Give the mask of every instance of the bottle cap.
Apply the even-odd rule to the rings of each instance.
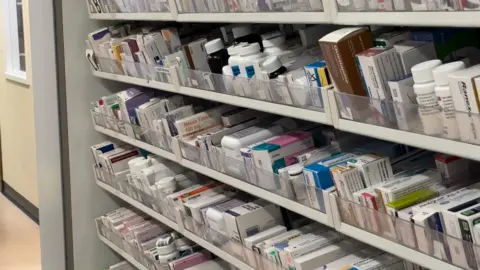
[[[207,54],[211,54],[220,50],[224,48],[224,46],[223,42],[220,38],[216,38],[218,39],[215,39],[204,44]]]
[[[262,64],[264,70],[268,73],[271,73],[281,68],[282,66],[282,64],[280,60],[277,56],[273,56],[268,58]]]
[[[227,48],[227,51],[230,56],[235,55],[239,54],[238,53],[238,49],[242,48],[243,47],[248,45],[248,43],[242,42],[243,43],[236,44],[231,46]]]
[[[237,26],[233,28],[232,29],[233,36],[235,39],[241,37],[248,35],[252,33],[252,29],[251,26],[247,25],[243,25],[241,26]]]
[[[442,63],[440,60],[436,59],[435,60],[431,60],[420,63],[416,65],[411,68],[412,74],[413,79],[416,84],[430,82],[434,81],[432,70],[437,67],[441,65]]]
[[[453,62],[441,65],[433,69],[433,71],[432,71],[435,83],[437,86],[441,86],[448,85],[448,75],[454,72],[465,68],[465,63],[461,61],[455,61],[457,62]]]
[[[261,48],[259,43],[253,43],[246,46],[239,48],[237,52],[239,56],[244,55],[250,54],[254,53],[257,53],[261,51]]]
[[[267,33],[261,35],[262,40],[266,40],[274,38],[280,36],[282,36],[282,33],[279,31],[276,31]]]
[[[289,177],[290,176],[295,176],[299,175],[303,173],[304,166],[298,164],[293,166],[288,170]]]
[[[176,187],[176,181],[174,177],[167,177],[160,180],[155,184],[158,190],[160,190],[160,192],[167,194],[173,193],[175,191]]]
[[[285,36],[279,36],[269,39],[264,39],[262,42],[262,43],[265,49],[266,48],[270,47],[279,46],[285,44]]]

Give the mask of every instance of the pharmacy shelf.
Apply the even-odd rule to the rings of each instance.
[[[99,233],[98,232],[98,236],[101,241],[130,263],[138,269],[141,270],[149,270],[148,268],[144,266],[139,262],[133,258],[133,257],[117,246],[115,244],[104,237]]]
[[[176,155],[172,153],[151,145],[141,141],[137,140],[125,135],[118,132],[113,131],[97,125],[96,127],[95,125],[95,130],[99,132],[127,143],[135,146],[157,155],[176,162],[178,160],[177,159]]]
[[[367,244],[395,255],[399,257],[429,269],[456,270],[461,270],[463,269],[415,250],[389,240],[376,235],[369,232],[341,222],[340,226],[337,226],[336,230],[344,234]]]
[[[321,23],[327,23],[331,21],[327,12],[262,12],[242,13],[238,13],[179,13],[178,16],[177,21],[182,22],[211,22],[250,23],[293,23],[291,24],[300,23],[306,23],[310,24]]]
[[[176,19],[173,13],[161,13],[149,12],[147,13],[90,13],[89,15],[90,19],[103,20],[123,20],[144,21],[175,21]]]
[[[139,202],[108,185],[98,180],[96,180],[97,185],[103,189],[107,191],[143,212],[153,218],[175,230],[182,234],[186,237],[208,250],[220,258],[235,266],[240,269],[245,270],[253,270],[255,269],[224,251],[220,248],[200,237],[186,230],[183,230],[174,222]]]
[[[157,89],[170,92],[177,92],[176,87],[176,86],[172,84],[155,81],[139,78],[132,77],[123,75],[119,75],[105,72],[97,71],[92,71],[93,75],[97,77],[106,79],[135,85]]]
[[[187,168],[191,169],[197,172],[219,181],[236,188],[242,190],[255,196],[266,200],[285,208],[325,225],[333,227],[333,222],[328,215],[319,211],[284,197],[247,183],[243,181],[221,173],[185,159],[183,159],[180,164]]]
[[[354,121],[342,119],[339,119],[335,127],[340,130],[389,141],[395,142],[442,153],[445,153],[470,159],[480,161],[480,145],[475,145],[463,142],[440,138],[391,128],[382,127]]]
[[[373,24],[380,25],[420,26],[468,27],[480,27],[480,21],[478,20],[479,12],[477,11],[460,11],[458,12],[337,12],[332,12],[332,23],[336,24],[357,25]]]
[[[322,112],[296,107],[280,104],[231,95],[224,94],[216,92],[181,86],[177,89],[175,85],[171,84],[154,81],[122,75],[113,74],[99,71],[93,71],[93,75],[97,77],[130,84],[152,88],[156,89],[180,94],[199,98],[233,105],[271,113],[323,124],[332,125],[330,114]],[[327,102],[325,102],[325,111],[329,111]],[[322,98],[325,101],[327,100],[326,95]]]
[[[157,155],[176,162],[187,168],[236,188],[242,190],[255,196],[271,202],[325,225],[333,227],[333,220],[331,219],[331,215],[326,214],[314,209],[261,188],[250,184],[238,179],[221,173],[206,167],[185,159],[179,159],[178,156],[161,149],[137,140],[131,138],[122,134],[95,125],[96,130],[111,137],[118,139],[127,143],[143,149]]]
[[[266,112],[304,120],[323,124],[332,125],[331,117],[327,113],[296,107],[280,104],[268,102],[220,93],[216,92],[181,86],[178,92],[180,94],[196,97],[219,102]],[[324,111],[328,111],[326,107]]]

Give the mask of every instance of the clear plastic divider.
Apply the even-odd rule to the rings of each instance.
[[[102,223],[101,217],[95,220],[95,221],[99,234],[129,255],[136,261],[150,270],[168,270],[170,269],[168,264],[161,264],[155,261],[150,257],[145,254],[135,243],[126,241],[120,236]]]
[[[149,81],[154,81],[171,84],[172,82],[170,71],[167,67],[160,65],[156,65],[144,63],[127,61],[121,61],[108,58],[96,57],[95,60],[99,68],[99,71],[108,73],[112,74],[128,76],[134,78],[145,79]]]
[[[362,123],[406,131],[419,134],[468,143],[478,145],[480,144],[480,115],[478,114],[450,110],[446,110],[435,104],[431,106],[422,106],[411,103],[403,103],[384,100],[374,99],[367,97],[335,92],[335,97],[339,113],[341,119],[351,120]]]
[[[324,190],[305,184],[304,179],[294,181],[289,178],[287,172],[281,175],[256,167],[253,163],[245,162],[242,157],[236,158],[225,156],[220,149],[202,149],[189,142],[180,141],[180,146],[183,158],[245,182],[261,188],[267,191],[299,203],[303,205],[317,210],[323,213],[326,213],[325,201],[329,199],[324,197]]]
[[[172,138],[167,135],[155,130],[149,129],[133,124],[122,121],[113,116],[108,116],[98,112],[91,110],[91,114],[95,125],[123,134],[132,138],[159,148],[168,152],[172,152]]]
[[[304,12],[323,11],[323,7],[322,0],[282,0],[278,1],[256,0],[188,0],[176,0],[177,9],[179,13],[243,13],[266,12]]]
[[[255,269],[268,269],[277,270],[284,269],[261,255],[247,248],[240,243],[230,239],[228,236],[221,232],[216,231],[212,229],[207,225],[195,219],[185,211],[178,209],[165,201],[165,194],[153,194],[144,190],[144,188],[134,181],[130,181],[124,178],[117,177],[94,165],[96,175],[98,180],[103,182],[115,189],[132,198],[165,217],[182,226],[190,232],[221,249],[231,255]],[[142,258],[141,251],[137,250],[127,243],[120,237],[109,230],[101,222],[97,222],[101,233],[108,239],[131,255],[138,261],[148,267],[151,265],[147,258]],[[151,269],[163,269],[161,268],[148,268]]]
[[[337,8],[338,12],[434,12],[457,11],[471,11],[479,8],[478,3],[465,3],[461,1],[422,1],[400,0],[387,0],[381,1],[373,0],[337,0]]]
[[[180,86],[195,88],[210,91],[236,96],[271,102],[296,107],[317,111],[324,112],[324,106],[321,91],[327,91],[319,87],[311,87],[307,85],[297,84],[290,84],[274,80],[263,80],[259,78],[255,78],[237,77],[195,70],[179,68]]]
[[[105,0],[95,0],[90,2],[92,2],[94,6],[91,13],[156,13],[161,12],[166,13],[170,13],[170,8],[169,1],[165,0],[156,0],[134,1],[127,1]]]
[[[336,195],[336,201],[338,205],[341,219],[342,222],[366,231],[370,232],[375,235],[381,237],[449,263],[465,269],[478,269],[480,266],[480,246],[467,241],[450,236],[435,230],[417,225],[408,220],[404,220],[390,215],[341,198]]]

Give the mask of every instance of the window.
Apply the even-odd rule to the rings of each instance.
[[[5,36],[6,46],[5,50],[6,68],[5,70],[7,78],[22,83],[27,83],[26,72],[26,66],[25,47],[24,36],[23,13],[23,0],[1,0],[4,4],[5,32]]]

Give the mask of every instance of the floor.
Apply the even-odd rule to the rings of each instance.
[[[40,230],[38,225],[34,222],[19,209],[1,194],[0,195],[0,270],[41,270],[40,243]]]

